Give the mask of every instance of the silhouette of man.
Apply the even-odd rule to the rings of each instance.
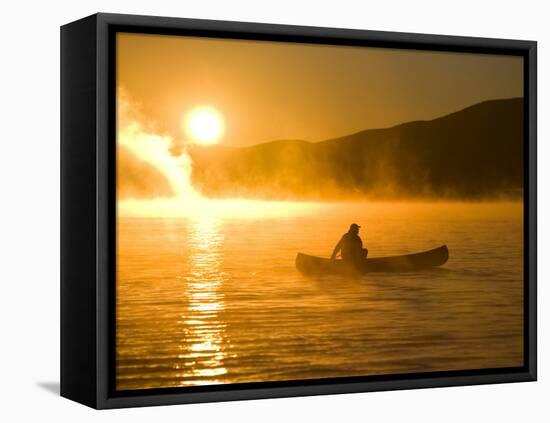
[[[355,264],[360,263],[366,259],[369,251],[364,247],[361,239],[359,236],[359,232],[360,226],[355,223],[351,224],[348,232],[344,234],[334,249],[331,258],[333,261],[341,250],[341,256],[344,261],[347,261]]]

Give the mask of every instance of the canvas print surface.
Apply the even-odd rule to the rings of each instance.
[[[232,384],[518,367],[524,365],[523,336],[523,213],[523,58],[514,56],[122,33],[116,35],[117,128],[116,133],[116,387],[119,391]]]

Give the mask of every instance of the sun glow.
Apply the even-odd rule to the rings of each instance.
[[[191,140],[193,142],[201,144],[213,144],[217,143],[223,134],[224,130],[224,121],[222,116],[217,110],[210,106],[201,106],[193,109],[186,118],[184,124],[184,129],[187,135]]]
[[[258,219],[289,216],[312,212],[320,207],[319,203],[280,201],[269,201],[242,199],[208,199],[195,190],[191,183],[192,161],[185,148],[177,156],[170,152],[174,141],[171,137],[158,135],[151,131],[150,127],[141,123],[131,112],[133,105],[122,92],[118,98],[118,118],[117,143],[128,149],[139,159],[155,167],[165,176],[175,195],[170,198],[126,198],[117,200],[117,212],[120,216],[133,217],[160,217],[173,218],[198,216],[216,218],[247,218]],[[201,119],[218,127],[216,131],[206,128],[202,140],[207,139],[206,134],[221,134],[223,122],[215,110],[210,109],[212,116],[199,114],[196,128],[202,127]],[[188,118],[192,120],[195,112],[207,112],[203,109],[195,109]],[[197,129],[197,136],[201,130]],[[193,124],[189,128],[195,128]]]
[[[257,219],[265,219],[285,217],[294,217],[298,215],[313,213],[326,206],[319,203],[280,201],[270,201],[239,199],[213,200],[202,197],[196,197],[188,199],[164,199],[142,200],[126,199],[118,202],[118,214],[127,217],[142,217],[175,218],[201,216],[205,218]]]

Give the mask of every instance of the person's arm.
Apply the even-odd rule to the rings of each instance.
[[[331,256],[331,258],[333,261],[336,257],[341,248],[341,243],[342,245],[343,236],[338,243],[336,245]]]
[[[361,248],[364,258],[367,258],[368,254],[368,249],[363,243],[361,238],[360,240]]]

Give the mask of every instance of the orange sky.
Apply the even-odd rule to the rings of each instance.
[[[278,139],[301,139],[316,141],[344,135],[366,129],[390,126],[412,120],[431,119],[488,99],[518,97],[523,95],[522,57],[432,52],[253,41],[225,40],[161,35],[117,34],[117,83],[139,107],[143,118],[159,132],[180,140],[184,135],[181,129],[183,116],[197,105],[214,106],[225,118],[225,133],[219,143],[227,145],[248,145]]]

